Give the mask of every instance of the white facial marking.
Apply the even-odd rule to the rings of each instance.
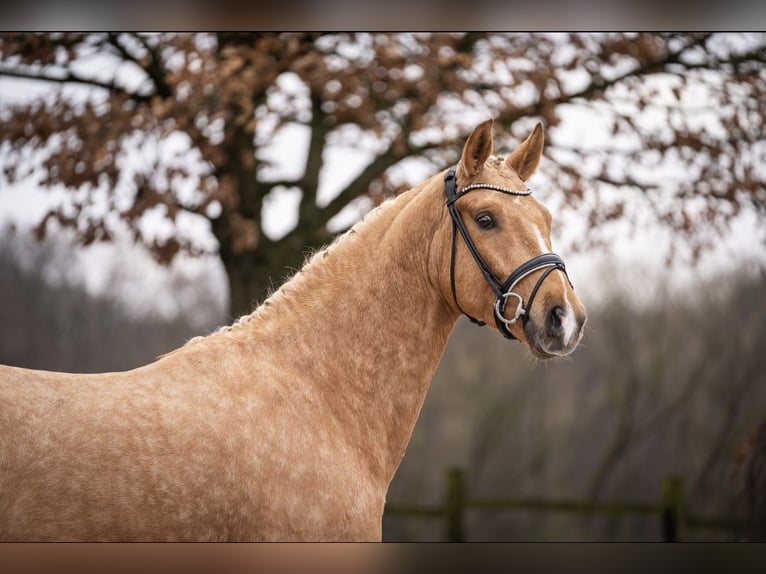
[[[564,315],[562,318],[562,326],[564,331],[563,336],[564,345],[567,346],[575,335],[577,331],[577,324],[572,306],[568,297],[568,291],[566,281],[564,274],[560,272],[558,275],[560,276],[564,290],[565,302]]]
[[[563,318],[561,318],[563,330],[563,342],[565,346],[568,346],[573,338],[577,333],[578,327],[573,308],[568,296],[567,280],[563,272],[559,272],[558,274],[562,282],[562,286],[564,290],[564,297],[565,301]],[[541,253],[548,253],[550,250],[546,242],[542,233],[539,228],[534,227],[534,233]]]
[[[545,240],[540,230],[536,227],[534,227],[534,231],[541,253],[547,253],[549,250]]]

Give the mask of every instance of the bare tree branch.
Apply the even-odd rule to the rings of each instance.
[[[163,65],[160,57],[156,50],[150,45],[142,35],[135,33],[131,36],[137,39],[148,53],[150,58],[147,66],[141,66],[152,80],[159,96],[165,98],[173,96],[173,91],[167,82],[166,77],[167,73]]]
[[[140,59],[132,54],[119,40],[119,34],[109,32],[108,35],[108,43],[117,50],[123,59],[134,64],[143,71],[152,82],[155,88],[156,94],[164,98],[172,96],[173,92],[165,80],[165,72],[161,64],[156,58],[155,54],[148,45],[137,33],[132,36],[139,40],[147,51],[149,55],[148,64],[143,63]]]
[[[41,72],[35,72],[18,69],[0,67],[0,76],[63,84],[70,83],[79,84],[104,89],[115,95],[125,96],[137,102],[149,102],[150,96],[134,93],[129,91],[113,82],[104,82],[91,78],[86,78],[69,71],[62,76],[51,75]]]
[[[389,148],[387,151],[379,155],[350,183],[325,207],[321,210],[319,221],[322,225],[326,225],[329,220],[336,215],[355,198],[367,192],[371,183],[377,179],[384,171],[402,159]]]
[[[326,137],[329,130],[325,115],[322,109],[322,103],[321,94],[311,93],[312,117],[309,127],[311,131],[309,146],[304,174],[298,185],[303,189],[303,195],[299,209],[300,219],[309,223],[314,221],[318,208],[316,204],[317,192],[319,185],[319,177],[323,162],[322,154],[325,148]]]

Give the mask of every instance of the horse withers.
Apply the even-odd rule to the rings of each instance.
[[[466,141],[459,164],[380,205],[335,242],[313,256],[302,269],[252,313],[206,337],[198,337],[148,365],[126,372],[82,375],[0,366],[0,541],[279,541],[380,540],[386,492],[407,445],[431,380],[458,316],[462,313],[526,344],[536,358],[571,354],[581,337],[586,314],[567,277],[562,260],[550,250],[550,213],[528,192],[525,182],[537,169],[544,137],[540,126],[506,159],[492,155],[492,121],[479,124]]]

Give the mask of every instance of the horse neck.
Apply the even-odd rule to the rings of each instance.
[[[348,439],[368,460],[370,468],[388,485],[403,456],[429,385],[458,316],[439,291],[440,257],[430,258],[431,247],[440,248],[447,226],[439,182],[437,178],[380,206],[326,250],[320,252],[293,278],[263,304],[243,325],[242,334],[268,350],[272,361],[291,366],[292,372],[303,373],[299,390],[334,414]]]

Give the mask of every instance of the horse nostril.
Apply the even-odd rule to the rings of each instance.
[[[548,320],[547,329],[550,336],[559,337],[563,334],[563,326],[562,321],[566,312],[560,306],[556,306],[548,313]]]

